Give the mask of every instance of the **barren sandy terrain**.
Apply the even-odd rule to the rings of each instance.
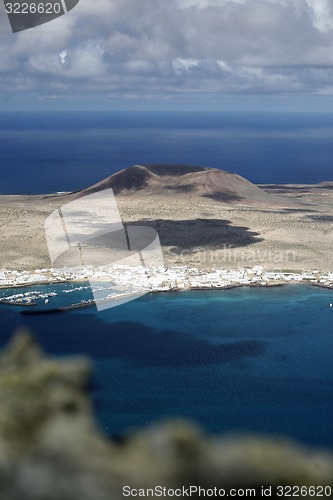
[[[124,195],[118,194],[116,198],[123,223],[152,226],[157,229],[163,249],[165,264],[170,265],[189,265],[207,269],[213,267],[227,268],[250,267],[260,264],[268,270],[319,270],[324,272],[333,271],[333,182],[316,185],[269,185],[261,186],[266,192],[280,197],[279,205],[230,203],[208,197],[169,193],[162,195],[147,194],[143,191]],[[1,228],[0,269],[31,270],[44,267],[51,267],[45,236],[44,225],[46,217],[55,209],[73,199],[73,195],[57,196],[0,196],[0,224]]]

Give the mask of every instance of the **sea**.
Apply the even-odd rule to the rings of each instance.
[[[187,419],[201,426],[208,434],[258,434],[290,439],[304,444],[333,450],[333,307],[333,291],[302,285],[289,285],[277,288],[241,288],[224,291],[195,291],[146,295],[134,301],[100,312],[95,307],[56,314],[29,316],[21,316],[22,307],[0,304],[0,344],[5,345],[20,325],[29,327],[48,354],[56,356],[88,355],[95,363],[90,389],[98,425],[110,436],[122,438],[133,430],[171,417]],[[159,112],[0,113],[0,194],[38,194],[82,189],[132,164],[173,163],[213,167],[235,172],[255,183],[315,183],[333,180],[333,120],[331,115],[315,113],[251,113]],[[91,298],[91,290],[82,285],[61,284],[14,290],[1,290],[0,296],[26,292],[51,293],[48,305],[40,298],[38,307],[56,307]]]
[[[1,344],[5,344],[17,328],[27,326],[47,352],[54,356],[86,355],[94,360],[94,370],[90,389],[98,422],[102,430],[110,436],[121,438],[133,430],[170,418],[184,418],[200,426],[209,434],[243,435],[248,434],[271,436],[325,449],[333,450],[333,309],[329,304],[333,302],[333,290],[293,284],[274,288],[240,288],[228,290],[179,292],[150,294],[128,303],[99,312],[95,307],[55,314],[23,316],[19,314],[25,307],[0,305]],[[57,307],[92,297],[89,287],[69,284],[32,287],[36,292],[56,293],[47,305],[40,298],[38,308]],[[2,290],[0,296],[31,291],[31,287],[17,290]]]
[[[315,183],[333,180],[333,116],[329,113],[277,113],[161,112],[40,112],[36,113],[20,112],[2,113],[0,115],[0,194],[37,194],[79,190],[97,182],[122,168],[136,164],[173,163],[212,167],[238,173],[254,183]]]

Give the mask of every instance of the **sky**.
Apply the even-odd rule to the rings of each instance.
[[[38,27],[15,34],[11,32],[3,4],[0,0],[0,110],[155,110],[300,111],[333,111],[333,0],[81,0],[73,10],[53,21]]]

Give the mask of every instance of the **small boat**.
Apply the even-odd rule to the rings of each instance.
[[[37,302],[32,302],[34,301],[28,302],[14,301],[10,301],[2,300],[4,301],[0,301],[0,304],[8,305],[13,306],[25,307],[28,306],[33,306],[37,305]]]

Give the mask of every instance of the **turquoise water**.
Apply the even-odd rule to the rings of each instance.
[[[95,360],[95,371],[91,387],[98,419],[102,427],[111,435],[124,435],[132,428],[173,416],[187,417],[203,425],[208,432],[257,432],[292,438],[308,444],[333,448],[333,309],[328,304],[333,301],[333,291],[298,285],[290,285],[285,287],[269,289],[255,289],[243,288],[224,291],[197,291],[148,295],[127,304],[98,313],[95,308],[43,316],[23,316],[17,313],[23,308],[0,305],[1,339],[4,344],[18,325],[26,325],[33,329],[37,337],[47,351],[54,354],[87,354]],[[67,294],[61,292],[74,286],[69,284],[34,288],[58,292],[45,307],[54,307],[89,298],[90,293],[87,289]]]

